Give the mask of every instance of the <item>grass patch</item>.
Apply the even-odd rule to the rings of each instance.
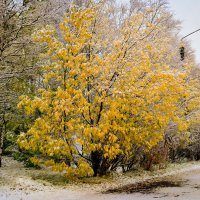
[[[31,177],[32,179],[40,182],[41,180],[43,183],[44,185],[45,183],[46,182],[56,186],[63,186],[69,183],[69,180],[62,174],[55,174],[51,173],[51,174],[44,172],[45,173],[31,174]]]
[[[105,176],[101,177],[89,177],[81,178],[78,180],[80,183],[91,184],[96,184],[96,185],[109,182],[113,181],[113,177],[111,176]]]

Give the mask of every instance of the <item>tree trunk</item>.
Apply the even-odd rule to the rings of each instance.
[[[2,167],[2,157],[3,151],[4,141],[4,137],[6,133],[7,130],[6,129],[7,122],[5,118],[5,110],[2,117],[2,122],[0,126],[0,167]]]
[[[92,168],[94,172],[94,177],[98,176],[96,175],[102,176],[107,174],[111,165],[110,166],[109,162],[106,161],[108,160],[103,157],[103,153],[100,151],[93,151],[91,154]]]
[[[94,176],[95,178],[98,174],[99,169],[101,165],[102,158],[102,154],[98,151],[95,151],[91,152],[91,158],[92,164],[92,168],[94,172]]]
[[[3,130],[1,126],[0,129],[0,167],[2,167],[2,159],[3,145]]]

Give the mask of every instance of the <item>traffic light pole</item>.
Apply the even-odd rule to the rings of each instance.
[[[185,57],[185,48],[186,47],[182,46],[180,48],[180,53],[181,61],[183,61]],[[182,41],[189,36],[195,33],[200,31],[200,29],[198,29],[194,31],[181,38],[181,42]]]
[[[198,29],[194,31],[193,32],[186,35],[187,36],[182,37],[181,41],[185,39],[187,37],[199,31],[200,31],[200,29]]]

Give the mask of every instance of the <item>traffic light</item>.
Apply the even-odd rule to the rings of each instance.
[[[185,57],[185,49],[182,45],[182,47],[180,47],[180,55],[181,61],[183,61]]]

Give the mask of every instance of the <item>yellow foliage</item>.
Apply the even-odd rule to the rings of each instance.
[[[129,20],[121,31],[121,36],[111,44],[105,42],[102,35],[96,36],[92,28],[95,22],[96,10],[92,8],[82,9],[71,8],[60,25],[65,42],[57,41],[53,28],[49,27],[34,34],[34,41],[47,43],[49,50],[47,54],[51,64],[43,66],[45,88],[38,91],[38,97],[30,98],[26,96],[20,97],[19,108],[24,109],[27,114],[33,115],[37,109],[42,113],[34,122],[28,131],[19,137],[19,144],[21,148],[33,150],[49,158],[48,162],[44,159],[39,162],[36,158],[32,158],[32,162],[37,164],[42,163],[56,171],[63,171],[68,176],[91,176],[93,172],[89,160],[93,152],[99,152],[105,160],[111,161],[121,155],[129,157],[132,153],[132,145],[142,146],[147,151],[157,145],[163,138],[166,127],[172,121],[177,123],[180,133],[188,128],[189,121],[186,117],[184,109],[194,110],[199,105],[199,101],[195,100],[189,101],[194,89],[186,80],[189,71],[186,67],[178,71],[167,66],[161,61],[167,48],[168,39],[154,41],[157,45],[147,40],[139,46],[128,51],[130,43],[128,37],[139,37],[135,25],[141,20],[141,16]],[[95,53],[94,49],[104,49],[106,45],[113,48],[107,53]],[[143,31],[149,33],[151,24]],[[187,103],[183,107],[182,103],[185,99]]]

